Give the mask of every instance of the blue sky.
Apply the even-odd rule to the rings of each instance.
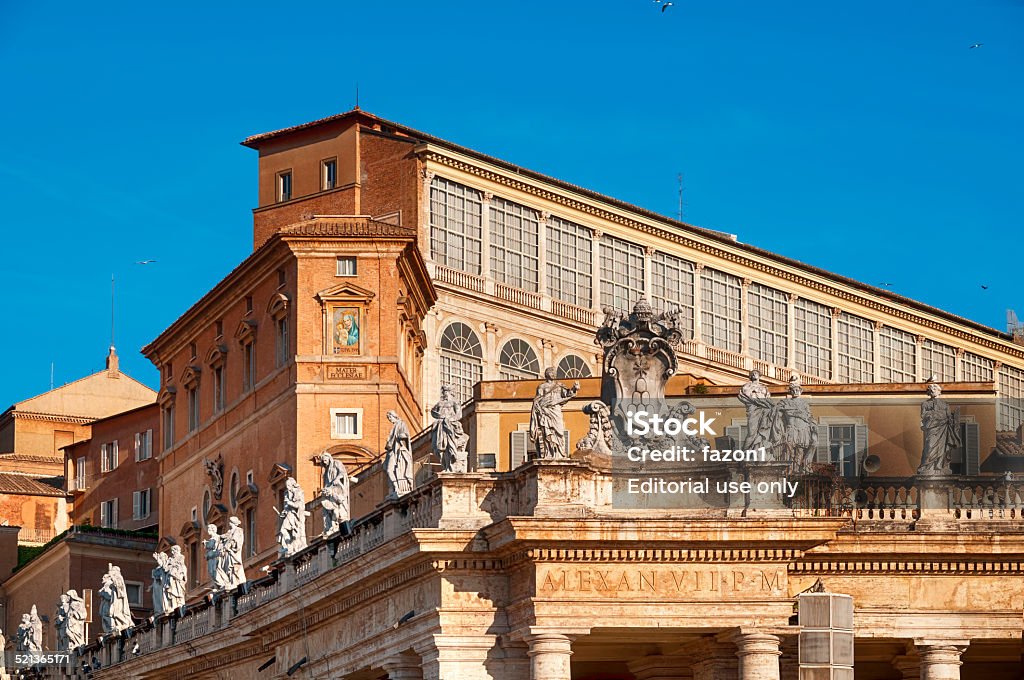
[[[238,145],[244,137],[350,109],[358,82],[361,106],[375,114],[665,214],[677,213],[677,172],[685,173],[684,220],[737,234],[741,240],[872,284],[889,283],[894,291],[1002,329],[1009,306],[1024,314],[1021,279],[1024,31],[1022,0],[863,2],[856,3],[677,0],[665,13],[651,0],[600,2],[174,3],[29,3],[0,0],[0,63],[5,77],[0,118],[0,195],[6,256],[0,277],[9,302],[0,345],[6,376],[0,383],[0,408],[49,388],[51,364],[58,385],[101,368],[110,336],[110,277],[118,280],[116,341],[125,371],[154,386],[158,376],[138,351],[245,257],[251,248],[251,210],[256,200],[256,153]]]

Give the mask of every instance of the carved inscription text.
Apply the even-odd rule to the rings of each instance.
[[[787,573],[784,566],[739,564],[735,565],[707,564],[604,566],[583,567],[575,565],[537,564],[537,591],[539,596],[589,593],[600,597],[623,598],[645,598],[653,595],[683,599],[708,600],[737,600],[787,595]]]

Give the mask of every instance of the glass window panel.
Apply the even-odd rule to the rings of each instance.
[[[528,343],[520,339],[512,339],[503,346],[499,357],[501,379],[508,380],[539,377],[540,369],[537,355]]]
[[[805,299],[798,299],[794,306],[794,342],[795,366],[800,372],[831,380],[832,344],[831,332],[832,324],[831,311],[825,306]]]
[[[999,373],[999,431],[1012,431],[1017,429],[1024,420],[1024,371],[1011,366],[1002,366]]]
[[[556,368],[557,377],[561,379],[584,378],[593,376],[591,371],[585,360],[578,356],[574,355],[568,355],[560,360]]]
[[[478,337],[465,323],[455,322],[448,325],[442,333],[440,344],[440,370],[442,383],[451,385],[456,396],[461,402],[472,397],[472,387],[482,379],[482,350]]]
[[[537,214],[533,209],[496,197],[490,203],[490,236],[491,274],[495,280],[527,291],[536,292],[538,288],[538,277],[539,257],[538,244],[539,224]]]
[[[837,320],[837,339],[838,363],[836,370],[838,383],[865,383],[874,381],[874,371],[873,322],[843,312]]]
[[[466,272],[479,275],[481,271],[482,217],[482,200],[477,190],[435,176],[431,184],[430,219],[432,259],[443,265]]]
[[[880,378],[882,382],[916,382],[916,338],[909,333],[884,326],[879,333],[879,358]]]
[[[589,229],[553,216],[548,219],[546,232],[547,236],[547,281],[548,293],[554,298],[582,307],[592,307],[592,237]]]
[[[739,353],[741,349],[741,286],[739,278],[714,269],[704,268],[701,277],[702,312],[702,333],[704,342],[711,346]]]
[[[600,264],[601,306],[610,306],[619,310],[631,310],[638,300],[644,296],[644,251],[642,247],[613,237],[604,237],[600,244],[599,260]]]
[[[651,258],[651,306],[657,312],[664,312],[678,309],[683,337],[687,339],[693,337],[694,317],[694,267],[692,263],[677,257],[656,251]]]
[[[753,282],[749,287],[747,296],[748,308],[749,348],[750,354],[755,358],[781,366],[787,366],[787,293]]]
[[[969,382],[990,382],[994,380],[994,362],[990,359],[969,352],[965,352],[962,357],[962,380]]]
[[[936,376],[937,380],[941,382],[953,381],[955,377],[955,350],[951,347],[925,338],[920,346],[921,356],[922,375],[918,376],[920,380],[926,380],[932,376]]]

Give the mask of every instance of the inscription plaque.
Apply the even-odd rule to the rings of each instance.
[[[365,380],[367,376],[367,366],[363,365],[334,365],[327,368],[327,376],[328,380],[337,380],[341,381],[348,380]]]
[[[786,597],[788,592],[787,573],[784,566],[739,564],[704,564],[605,566],[581,567],[576,565],[538,564],[536,574],[537,593],[540,597],[584,593],[617,599],[630,598],[643,599],[655,595],[680,599],[709,600],[737,600],[768,597]]]

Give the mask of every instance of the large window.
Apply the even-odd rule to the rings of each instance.
[[[832,342],[831,335],[831,314],[829,309],[823,305],[804,299],[798,299],[794,307],[794,342],[795,366],[801,372],[826,379],[831,379]]]
[[[962,380],[969,382],[992,382],[994,379],[994,364],[992,360],[969,352],[965,352],[962,357]]]
[[[440,264],[472,274],[481,274],[481,228],[482,203],[478,191],[436,176],[431,184],[430,222],[431,234],[431,258]]]
[[[740,280],[736,277],[714,269],[705,268],[701,274],[702,326],[703,341],[710,346],[735,352],[741,352],[741,289]]]
[[[141,490],[133,491],[133,520],[141,520],[149,518],[151,512],[152,492],[150,488]]]
[[[873,323],[865,319],[844,313],[837,319],[837,338],[838,364],[836,368],[837,380],[841,383],[865,383],[874,381],[873,367],[874,363],[873,332]]]
[[[532,292],[538,291],[538,242],[539,224],[536,213],[533,209],[499,198],[493,198],[490,207],[490,269],[494,280]]]
[[[582,307],[592,307],[592,239],[588,229],[556,217],[549,217],[547,225],[547,282],[548,292],[553,298]]]
[[[100,526],[104,528],[117,528],[118,522],[118,499],[113,499],[101,502],[100,507]]]
[[[747,299],[748,303],[749,350],[752,357],[781,366],[787,366],[787,294],[760,284],[752,283],[748,289]]]
[[[189,432],[193,432],[199,427],[200,421],[200,405],[198,384],[197,383],[187,388],[188,414],[188,424]]]
[[[999,373],[999,430],[1008,431],[1016,430],[1024,420],[1024,371],[1010,366],[1003,366]]]
[[[100,449],[101,457],[101,472],[110,472],[117,468],[119,455],[118,450],[118,440],[113,441],[113,442],[102,444]]]
[[[172,400],[163,410],[163,448],[165,451],[173,447],[175,439],[175,408]]]
[[[444,329],[440,341],[440,369],[442,383],[451,385],[456,397],[462,402],[472,397],[472,387],[482,379],[482,350],[478,337],[465,323],[453,322]]]
[[[507,380],[537,378],[540,373],[539,361],[532,347],[526,342],[520,339],[511,339],[501,349],[499,361],[501,378]]]
[[[290,357],[290,339],[288,327],[288,319],[286,314],[283,314],[275,320],[276,340],[275,365],[279,367],[286,365]]]
[[[644,296],[644,251],[640,246],[618,239],[606,236],[600,243],[600,275],[601,305],[621,310],[631,310],[638,300]]]
[[[856,450],[855,425],[828,425],[829,443],[829,452],[830,462],[834,465],[841,476],[850,477],[855,476],[857,464]]]
[[[212,367],[213,389],[213,409],[216,414],[224,410],[225,402],[224,365],[223,364]]]
[[[690,262],[665,253],[655,252],[651,258],[651,305],[654,310],[660,312],[678,310],[684,339],[693,338],[694,304],[694,267]]]
[[[584,378],[592,376],[591,370],[584,359],[576,355],[567,355],[560,360],[556,368],[556,373],[558,378],[563,379]]]
[[[255,386],[256,378],[256,362],[255,341],[251,339],[242,346],[243,370],[243,392],[248,392]]]
[[[135,434],[135,461],[140,462],[150,459],[152,456],[153,430],[148,428],[146,431]]]
[[[955,376],[955,352],[953,348],[925,338],[920,346],[922,374],[917,377],[921,380],[927,380],[933,376],[940,382],[953,381]]]
[[[882,382],[916,382],[916,338],[909,333],[884,326],[879,333],[879,358],[880,378]]]

